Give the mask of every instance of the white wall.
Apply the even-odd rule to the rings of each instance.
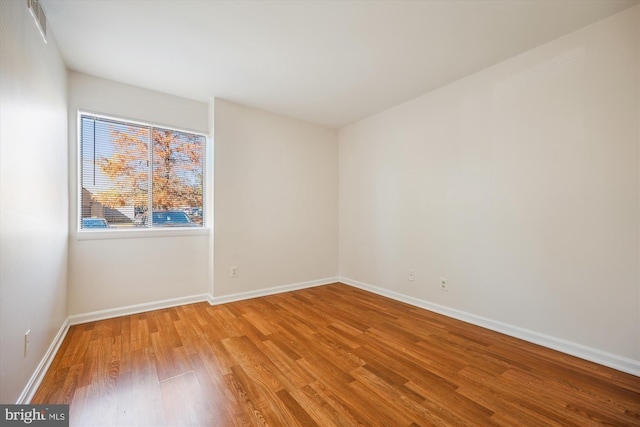
[[[272,287],[332,278],[337,275],[338,267],[337,249],[338,245],[338,152],[336,131],[221,100],[216,98],[214,134],[215,235],[214,296],[228,295]],[[229,270],[232,265],[239,266],[238,278],[229,278]]]
[[[74,315],[203,294],[208,293],[210,248],[208,235],[187,235],[164,237],[143,237],[91,240],[79,240],[76,229],[78,221],[77,202],[78,187],[77,180],[77,110],[83,110],[206,133],[209,129],[208,104],[184,99],[75,72],[69,74],[69,128],[70,200],[69,225],[71,233],[69,248],[70,265],[69,270],[69,314]]]
[[[0,6],[0,403],[16,403],[20,395],[66,318],[68,211],[67,172],[67,71],[51,34],[46,45],[42,39],[24,1],[1,1]],[[23,352],[24,333],[31,329],[30,347],[27,357]]]
[[[639,10],[638,6],[406,103],[339,130],[340,155],[340,269],[345,278],[465,312],[635,361],[640,361],[639,164]],[[449,278],[449,292],[439,291],[439,277]],[[416,270],[416,281],[407,281],[407,270]]]

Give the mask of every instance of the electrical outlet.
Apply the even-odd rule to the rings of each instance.
[[[231,266],[230,269],[230,276],[231,278],[235,278],[238,277],[238,266]]]
[[[448,279],[446,278],[440,278],[440,290],[447,292],[448,290]]]
[[[24,335],[24,356],[25,358],[28,354],[28,350],[30,341],[30,329],[26,331]]]
[[[410,281],[414,281],[415,279],[415,271],[413,270],[408,270],[408,275],[407,280]]]

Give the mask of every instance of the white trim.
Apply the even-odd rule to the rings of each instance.
[[[101,230],[90,230],[76,231],[74,235],[75,240],[79,241],[88,240],[126,239],[158,238],[159,237],[179,237],[208,236],[211,232],[210,227],[201,227],[185,228],[177,227],[169,229],[155,228],[127,228],[117,229],[113,228]]]
[[[216,305],[286,292],[318,286],[339,282],[339,277],[331,277],[322,279],[279,286],[252,291],[238,293],[224,296],[214,297],[209,294],[200,294],[189,296],[144,303],[74,315],[70,315],[67,320],[70,325],[74,325],[139,313],[188,304],[206,301],[212,305]]]
[[[55,337],[51,343],[47,351],[41,360],[16,402],[16,404],[29,404],[40,385],[67,334],[70,325],[68,317],[63,323]]]
[[[508,324],[444,306],[371,285],[366,283],[340,276],[339,281],[345,284],[361,289],[440,314],[514,337],[555,350],[589,361],[640,377],[640,361],[635,360],[573,342]]]
[[[210,296],[209,303],[212,305],[216,305],[255,298],[265,296],[319,286],[335,283],[339,281],[338,276],[310,281],[279,286],[263,289],[238,293],[216,297]]]
[[[146,303],[132,305],[80,314],[70,315],[68,319],[70,325],[74,325],[112,318],[128,315],[141,313],[160,309],[206,301],[210,301],[210,297],[207,293],[189,296],[169,299]]]

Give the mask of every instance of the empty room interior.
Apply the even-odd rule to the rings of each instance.
[[[640,5],[638,0],[282,1],[0,0],[0,405],[68,404],[68,423],[75,426],[281,426],[640,425]]]

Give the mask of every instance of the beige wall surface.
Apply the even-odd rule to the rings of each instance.
[[[140,236],[110,239],[83,239],[78,233],[78,200],[77,165],[78,145],[77,136],[78,110],[86,111],[184,129],[208,133],[208,104],[193,101],[71,71],[69,79],[69,188],[70,196],[69,225],[71,233],[69,247],[69,314],[74,315],[208,293],[210,248],[210,235],[157,235],[145,237]]]
[[[337,131],[236,104],[216,98],[214,132],[215,238],[214,297],[335,277],[338,269],[337,249],[338,245],[338,164]],[[230,266],[238,266],[238,277],[230,278]]]
[[[639,163],[639,7],[635,7],[396,107],[340,129],[340,269],[343,277],[521,328],[640,362]],[[449,280],[449,292],[438,290],[441,276]],[[407,281],[409,269],[415,270],[415,281]]]
[[[0,6],[0,306],[0,403],[17,403],[24,388],[66,319],[68,214],[67,167],[67,70],[58,52],[55,40],[50,33],[45,44],[24,1],[1,1]],[[24,355],[24,333],[31,330],[28,353]]]

